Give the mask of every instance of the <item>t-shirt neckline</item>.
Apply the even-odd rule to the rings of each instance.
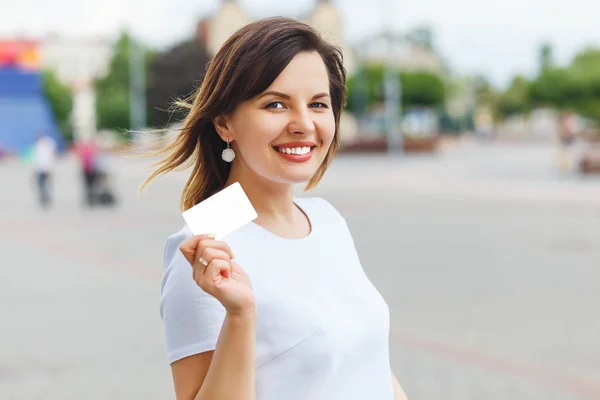
[[[252,221],[253,222],[249,223],[257,229],[261,231],[266,235],[272,238],[280,241],[292,243],[296,243],[304,241],[309,240],[314,236],[316,227],[314,218],[312,218],[307,211],[306,208],[299,204],[298,198],[294,198],[294,203],[307,218],[310,226],[310,232],[305,236],[298,238],[288,238],[282,237],[274,233],[259,225]]]

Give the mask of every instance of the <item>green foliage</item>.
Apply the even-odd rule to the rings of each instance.
[[[129,93],[128,88],[123,88],[117,87],[108,93],[102,95],[97,97],[96,105],[98,116],[98,127],[101,129],[106,129],[125,130],[130,128],[130,116],[129,111],[130,107],[129,100]]]
[[[596,110],[600,99],[600,49],[588,49],[576,55],[571,65],[564,68],[550,68],[543,70],[532,84],[530,92],[530,100],[533,105],[543,105],[552,106],[562,109],[569,109],[578,112],[587,117],[600,121],[600,112]]]
[[[50,70],[43,71],[43,87],[44,93],[49,102],[58,125],[63,135],[68,142],[72,141],[72,129],[70,121],[70,117],[73,105],[73,100],[71,91],[69,87],[65,85],[59,80],[54,71]]]
[[[589,48],[576,55],[570,65],[563,67],[555,67],[553,62],[552,47],[547,44],[540,48],[540,70],[538,76],[530,81],[521,76],[516,76],[508,89],[500,95],[495,109],[499,115],[504,117],[514,113],[523,113],[535,107],[551,107],[561,110],[571,110],[600,123],[600,49]]]
[[[496,105],[498,114],[503,117],[515,113],[522,113],[528,111],[529,107],[530,84],[526,78],[522,76],[516,76],[513,80],[511,86],[503,93],[499,97]]]
[[[115,45],[114,52],[110,62],[107,74],[95,82],[96,92],[96,101],[97,123],[99,129],[108,129],[125,130],[130,129],[129,78],[129,56],[128,49],[130,41],[130,37],[124,32]]]
[[[358,113],[365,112],[369,108],[384,101],[385,97],[384,82],[385,70],[383,64],[367,64],[357,73],[348,79],[348,93],[347,108],[353,112]],[[402,90],[402,107],[418,106],[427,107],[437,107],[444,103],[446,88],[444,83],[440,77],[435,74],[421,71],[416,72],[396,72],[400,79]]]
[[[122,33],[114,47],[114,52],[109,64],[107,75],[96,80],[95,84],[96,92],[96,108],[98,129],[104,129],[116,130],[123,133],[127,130],[131,129],[130,112],[130,84],[129,47],[132,42],[132,38],[126,33]],[[148,66],[154,55],[149,53],[147,49],[143,48],[141,49],[145,54],[145,65],[146,69],[145,74],[147,77]],[[140,44],[134,42],[133,46],[140,46]]]
[[[348,79],[347,84],[348,89],[347,98],[347,108],[357,113],[365,112],[370,107],[384,100],[384,89],[383,85],[384,69],[382,65],[372,64],[362,68],[355,74]]]
[[[407,105],[412,106],[435,107],[443,104],[445,96],[445,87],[443,81],[435,74],[427,72],[418,71],[416,72],[404,72],[400,74],[403,88],[402,93],[403,102]]]

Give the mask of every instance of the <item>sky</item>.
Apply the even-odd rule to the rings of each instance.
[[[538,48],[542,42],[553,43],[556,62],[564,65],[579,51],[590,45],[600,45],[600,1],[596,0],[478,0],[333,0],[343,14],[347,39],[354,44],[363,37],[376,32],[383,26],[392,25],[399,31],[406,31],[416,26],[426,25],[433,29],[435,46],[453,71],[459,74],[481,73],[497,86],[504,87],[516,73],[531,75],[536,72]],[[158,49],[167,47],[191,36],[200,17],[214,13],[219,8],[220,0],[51,0],[10,0],[0,14],[0,38],[14,38],[20,35],[36,38],[53,32],[73,37],[114,37],[124,25],[143,41]],[[251,16],[260,17],[276,15],[304,16],[314,5],[317,0],[237,0]]]

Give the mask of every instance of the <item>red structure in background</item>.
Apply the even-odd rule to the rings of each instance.
[[[0,40],[0,68],[11,68],[34,71],[40,68],[39,46],[36,40]]]

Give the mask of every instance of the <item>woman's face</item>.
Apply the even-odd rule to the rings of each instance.
[[[291,184],[309,181],[323,161],[333,140],[335,131],[335,120],[331,105],[328,74],[321,56],[316,52],[304,52],[296,55],[266,91],[257,97],[241,104],[225,123],[226,127],[221,126],[218,131],[224,139],[228,136],[236,155],[232,168],[232,173],[243,173],[252,172],[260,177],[273,182]]]

